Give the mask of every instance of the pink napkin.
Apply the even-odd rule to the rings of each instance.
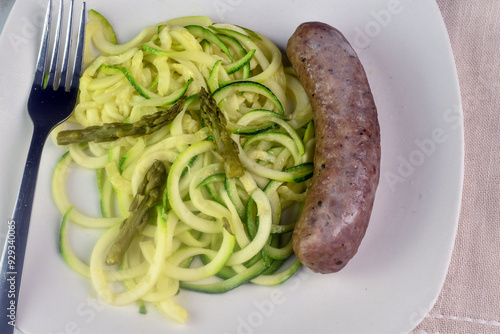
[[[463,102],[465,133],[465,175],[462,208],[457,238],[453,255],[447,278],[438,301],[424,320],[411,334],[439,333],[443,334],[454,333],[500,333],[500,138],[498,134],[500,129],[500,1],[496,0],[437,0],[449,33],[458,71]]]

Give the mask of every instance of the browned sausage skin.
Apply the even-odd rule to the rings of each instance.
[[[380,131],[376,107],[364,69],[355,52],[343,35],[336,29],[326,24],[318,22],[308,22],[300,25],[290,39],[287,46],[287,54],[295,70],[309,97],[312,107],[316,133],[316,144],[314,160],[314,173],[302,212],[293,234],[293,243],[294,251],[300,261],[315,272],[326,273],[336,272],[343,268],[356,253],[366,231],[371,214],[380,172]]]

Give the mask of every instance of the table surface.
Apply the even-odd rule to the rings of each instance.
[[[13,0],[0,0],[0,32],[1,32],[4,26],[5,22],[7,18],[11,8],[15,1]]]
[[[465,173],[462,206],[458,232],[454,251],[446,280],[437,302],[431,310],[420,310],[428,315],[410,334],[485,333],[500,333],[500,230],[497,225],[500,220],[500,137],[494,135],[500,128],[499,106],[500,100],[500,1],[496,0],[437,0],[447,27],[455,57],[460,82],[464,116],[465,136]],[[15,0],[0,0],[0,31],[1,31]]]
[[[500,333],[500,230],[498,226],[500,215],[500,138],[496,135],[500,127],[499,107],[500,101],[500,60],[498,56],[500,49],[500,0],[479,0],[475,1],[461,0],[437,0],[448,30],[455,58],[460,83],[464,117],[465,137],[465,173],[461,213],[454,251],[446,280],[437,302],[422,323],[411,334],[440,333]]]

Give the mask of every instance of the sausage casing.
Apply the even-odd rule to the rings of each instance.
[[[356,53],[344,36],[336,29],[326,24],[318,22],[306,22],[299,26],[288,42],[287,55],[307,93],[312,106],[316,137],[313,175],[302,212],[293,233],[293,246],[295,254],[301,262],[315,272],[326,273],[336,272],[343,268],[356,253],[367,229],[379,180],[381,152],[380,145],[380,130],[376,107],[364,69]]]

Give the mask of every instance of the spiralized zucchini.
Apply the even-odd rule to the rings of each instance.
[[[72,144],[63,147],[67,150],[56,167],[53,177],[53,197],[64,218],[60,233],[60,248],[65,260],[76,272],[89,278],[99,297],[109,304],[118,305],[151,303],[173,320],[183,323],[187,318],[187,311],[175,302],[175,295],[182,289],[211,293],[226,292],[245,283],[275,285],[286,281],[299,267],[291,246],[291,234],[312,173],[314,133],[310,104],[292,68],[284,68],[281,51],[264,35],[230,24],[215,24],[207,17],[183,17],[147,27],[127,43],[119,44],[109,23],[97,12],[91,11],[87,28],[86,67],[81,79],[78,103],[70,120],[59,129],[78,128],[114,122],[136,122],[143,116],[170,106],[182,97],[186,98],[183,109],[170,124],[151,134],[138,137],[124,137],[111,142]],[[148,169],[157,160],[162,161],[169,173],[161,202],[151,209],[149,224],[134,239],[121,264],[109,267],[105,263],[106,254],[117,235],[122,221],[129,216],[129,207]],[[226,178],[221,158],[215,150],[211,135],[200,116],[199,92],[202,87],[210,92],[225,116],[232,139],[236,142],[245,172],[242,177]],[[94,169],[96,174],[102,217],[92,217],[78,210],[78,203],[72,203],[67,194],[67,173],[72,168]],[[77,258],[66,235],[72,224],[103,231],[89,258]],[[116,290],[116,282],[121,282],[123,289]]]

